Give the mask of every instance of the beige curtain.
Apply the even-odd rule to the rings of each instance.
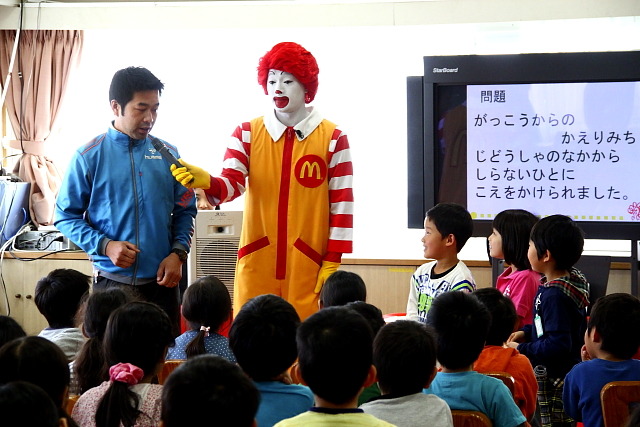
[[[31,220],[37,225],[52,225],[56,198],[61,182],[61,178],[53,162],[46,157],[45,144],[54,126],[64,95],[70,73],[78,64],[83,43],[83,32],[71,30],[22,30],[19,35],[18,55],[15,61],[5,103],[16,140],[9,142],[11,146],[22,151],[22,155],[14,170],[23,181],[31,182],[30,199],[30,208]],[[16,34],[15,30],[1,30],[0,35],[0,75],[4,77],[9,73],[9,65]]]

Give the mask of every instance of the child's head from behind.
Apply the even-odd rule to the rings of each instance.
[[[372,330],[374,338],[379,330],[385,325],[385,321],[382,312],[379,308],[374,305],[361,301],[357,301],[346,304],[346,307],[356,311],[364,317],[367,321]]]
[[[74,319],[83,298],[89,291],[90,276],[84,274],[76,270],[70,269],[56,269],[38,281],[35,289],[34,300],[37,307],[52,328],[66,328],[75,326]]]
[[[305,320],[299,327],[297,333],[297,340],[299,355],[299,365],[301,376],[316,396],[336,405],[348,403],[357,397],[362,387],[368,386],[367,379],[373,381],[372,373],[372,345],[373,339],[371,329],[366,320],[355,311],[343,306],[322,309]]]
[[[217,333],[224,322],[230,319],[232,310],[231,300],[229,292],[226,286],[216,277],[211,275],[200,278],[190,285],[184,293],[182,305],[182,313],[189,325],[190,329],[198,332],[194,338],[187,346],[185,350],[188,357],[206,353],[204,339],[210,333]]]
[[[174,343],[170,320],[164,311],[157,305],[149,302],[138,301],[128,303],[115,310],[109,318],[106,328],[104,339],[105,358],[109,367],[119,363],[130,363],[143,370],[145,375],[154,374],[158,364],[164,360],[166,349]]]
[[[171,323],[166,313],[155,303],[141,302],[130,302],[115,310],[110,316],[107,324],[103,343],[106,361],[111,379],[109,386],[97,407],[95,418],[103,421],[101,425],[133,425],[142,413],[138,408],[140,397],[128,387],[141,381],[150,380],[161,368],[168,347],[174,343]]]
[[[247,374],[255,381],[266,381],[273,380],[287,370],[295,361],[298,354],[296,342],[296,331],[300,323],[300,319],[294,307],[281,297],[271,294],[266,294],[253,298],[245,303],[234,319],[229,334],[229,343],[238,363]]]
[[[433,243],[441,243],[437,241],[440,241],[456,253],[460,251],[471,236],[473,232],[473,221],[468,211],[460,205],[453,203],[440,203],[427,211],[425,221],[425,235],[422,240],[425,245],[425,257],[437,259],[439,258],[436,248],[430,248],[428,244],[430,238],[433,239]]]
[[[530,262],[533,267],[540,263],[537,261],[543,260],[550,255],[555,264],[554,267],[557,270],[570,270],[580,258],[583,250],[584,242],[584,234],[576,222],[567,216],[561,215],[553,215],[541,219],[533,228],[531,232],[528,256]]]
[[[163,387],[162,396],[162,420],[165,427],[173,427],[207,425],[213,424],[221,426],[236,427],[248,427],[252,425],[259,405],[259,394],[254,384],[242,371],[238,366],[219,356],[207,354],[193,357],[182,364],[169,376]]]
[[[2,315],[0,315],[0,348],[6,343],[18,338],[26,336],[26,334],[22,327],[11,317]]]
[[[74,363],[74,368],[79,388],[83,392],[98,385],[107,378],[107,371],[102,344],[108,320],[111,313],[131,300],[131,296],[121,288],[110,288],[104,290],[94,291],[89,297],[86,302],[82,327],[84,335],[88,338],[79,353]]]
[[[319,298],[320,308],[334,306],[340,306],[345,305],[350,302],[366,300],[366,287],[364,282],[358,274],[342,270],[338,270],[329,276],[322,288]]]
[[[523,270],[531,268],[527,255],[531,230],[538,220],[536,216],[525,210],[517,209],[501,211],[494,219],[492,223],[493,232],[489,238],[490,248],[490,255],[495,258],[504,259],[506,263],[513,266],[518,270]]]
[[[54,343],[44,338],[35,336],[28,336],[13,340],[0,348],[0,384],[16,381],[26,381],[38,385],[49,395],[58,408],[62,408],[66,390],[70,381],[70,375],[67,358],[61,349]]]
[[[59,410],[52,400],[43,389],[34,384],[24,381],[14,381],[0,386],[0,414],[2,414],[2,425],[13,426],[61,427],[60,421]]]
[[[593,356],[592,347],[594,341],[599,342],[601,350],[610,354],[619,359],[630,359],[637,352],[640,345],[640,300],[633,295],[621,293],[613,293],[600,298],[596,301],[592,309],[585,336],[585,341],[589,353]]]
[[[476,298],[469,293],[458,291],[450,291],[442,294],[434,299],[427,316],[427,323],[435,329],[437,336],[437,358],[441,365],[450,370],[464,369],[471,366],[479,356],[484,346],[491,320],[491,316],[487,308]]]
[[[500,291],[495,288],[480,288],[472,293],[489,311],[491,315],[491,321],[489,330],[486,340],[486,345],[502,346],[507,340],[518,323],[518,318],[515,307],[511,299],[503,295]]]
[[[418,322],[407,320],[398,320],[384,326],[375,337],[373,347],[373,363],[377,370],[378,382],[383,393],[401,396],[418,393],[424,388],[428,387],[436,372],[436,346],[434,334],[430,327]]]

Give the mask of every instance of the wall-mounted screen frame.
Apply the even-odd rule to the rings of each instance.
[[[640,185],[633,175],[640,165],[640,51],[501,55],[437,56],[424,58],[424,76],[408,77],[408,223],[410,228],[422,228],[425,212],[440,201],[458,202],[468,208],[474,217],[474,236],[487,236],[491,231],[491,218],[503,209],[523,208],[539,215],[558,213],[570,215],[580,223],[588,238],[640,240]]]

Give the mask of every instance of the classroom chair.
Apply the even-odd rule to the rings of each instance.
[[[515,380],[512,376],[512,375],[506,372],[480,372],[484,375],[490,376],[498,379],[502,381],[507,387],[513,396],[514,394],[514,388]]]
[[[478,411],[462,410],[451,410],[452,415],[453,419],[453,427],[492,427],[492,423],[488,417],[483,413]]]
[[[186,360],[182,360],[172,359],[164,362],[162,370],[158,373],[157,377],[158,381],[158,384],[163,385],[167,378],[178,366]]]
[[[632,409],[640,403],[640,381],[616,381],[606,384],[602,389],[600,397],[605,427],[617,427],[624,426],[630,415]]]

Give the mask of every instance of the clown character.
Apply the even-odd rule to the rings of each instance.
[[[283,297],[293,305],[303,320],[318,309],[318,295],[327,277],[339,268],[342,254],[352,252],[353,193],[352,188],[352,164],[347,136],[314,108],[305,105],[313,101],[317,90],[319,70],[314,56],[300,45],[290,42],[283,42],[276,45],[259,60],[258,81],[273,102],[273,108],[265,116],[254,119],[237,127],[227,147],[221,175],[215,178],[202,169],[180,160],[183,167],[172,166],[172,172],[177,181],[190,188],[202,188],[212,204],[216,205],[232,200],[246,192],[242,231],[234,287],[234,313],[251,297],[272,293]]]

